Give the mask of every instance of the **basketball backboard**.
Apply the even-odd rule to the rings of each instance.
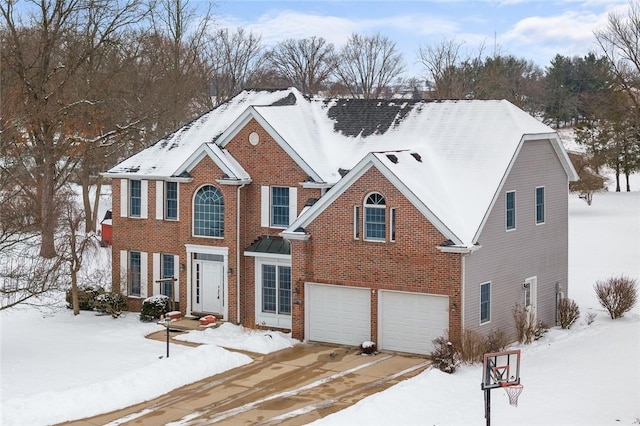
[[[520,350],[512,350],[510,351],[498,352],[485,354],[483,360],[483,380],[481,386],[482,390],[497,388],[507,385],[520,383]]]

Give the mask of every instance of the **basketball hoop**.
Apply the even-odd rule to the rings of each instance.
[[[518,398],[522,391],[524,386],[518,383],[511,384],[506,382],[503,382],[499,385],[504,389],[508,396],[510,405],[517,407]]]

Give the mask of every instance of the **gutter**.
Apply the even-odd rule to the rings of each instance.
[[[237,296],[236,294],[237,302],[237,324],[240,324],[240,279],[241,275],[240,266],[240,215],[241,208],[240,197],[240,190],[246,186],[246,183],[242,183],[241,185],[237,187],[237,199],[236,206],[237,204],[236,233],[236,288]]]

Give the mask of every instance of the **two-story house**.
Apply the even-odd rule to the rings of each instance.
[[[294,337],[305,340],[354,345],[373,339],[381,349],[427,354],[433,339],[448,332],[455,338],[466,328],[485,333],[498,328],[513,336],[512,308],[518,303],[534,311],[540,320],[555,325],[557,298],[567,292],[567,225],[568,182],[577,176],[555,131],[506,101],[404,101],[306,98],[294,89],[268,91],[248,90],[104,173],[113,180],[113,287],[127,293],[131,310],[139,309],[142,299],[153,294],[168,294],[185,315],[215,314],[228,321],[251,327],[273,327],[292,331]]]

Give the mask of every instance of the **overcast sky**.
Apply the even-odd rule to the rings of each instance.
[[[467,1],[449,0],[377,1],[307,0],[287,1],[245,0],[219,0],[214,10],[219,24],[230,27],[241,26],[262,36],[263,43],[268,46],[288,38],[323,37],[340,48],[353,32],[368,35],[378,32],[392,39],[403,53],[409,71],[413,74],[420,72],[420,67],[416,63],[416,53],[420,45],[435,45],[444,40],[454,39],[464,43],[464,52],[475,56],[483,44],[485,54],[501,53],[532,60],[544,69],[557,53],[567,56],[583,56],[591,51],[597,52],[593,30],[604,27],[609,12],[626,13],[629,0],[483,0]]]

